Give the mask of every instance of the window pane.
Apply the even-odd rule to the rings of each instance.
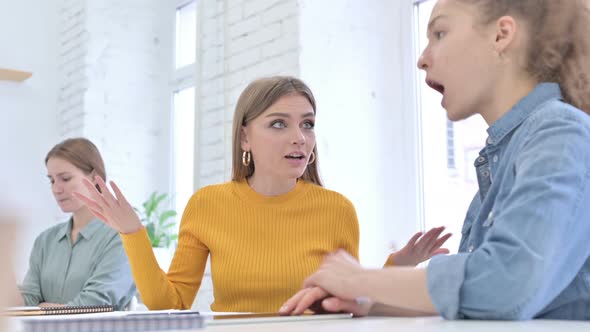
[[[426,229],[442,225],[446,226],[448,231],[454,234],[446,246],[453,252],[457,251],[461,235],[461,229],[467,209],[473,197],[477,191],[477,181],[473,164],[480,150],[485,143],[487,126],[479,115],[449,125],[445,111],[440,104],[441,100],[441,94],[424,84],[426,74],[420,70],[419,101],[420,101],[423,163],[424,216]],[[431,11],[436,1],[430,0],[417,4],[418,21],[417,42],[420,52],[426,47],[428,42],[426,33]]]
[[[193,1],[177,9],[176,14],[176,68],[180,68],[187,65],[194,63],[196,58],[196,1]]]
[[[195,106],[194,108],[195,90],[194,86],[179,91],[174,94],[173,127],[172,129],[174,158],[173,159],[174,199],[175,208],[178,214],[181,215],[188,201],[193,193],[194,179],[194,140]]]

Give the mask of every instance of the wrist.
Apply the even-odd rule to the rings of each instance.
[[[356,273],[351,275],[347,284],[347,288],[350,289],[353,296],[355,300],[363,302],[368,302],[372,303],[374,300],[371,293],[370,287],[372,278],[373,270],[364,269]]]
[[[144,229],[145,228],[141,223],[138,227],[130,228],[125,230],[121,230],[119,233],[123,235],[133,235],[138,233]]]

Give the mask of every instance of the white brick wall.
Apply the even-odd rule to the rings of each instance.
[[[153,190],[168,191],[170,96],[168,86],[172,53],[173,10],[170,4],[156,0],[126,1],[106,0],[98,1],[76,0],[62,0],[59,13],[60,23],[59,65],[58,120],[59,132],[62,137],[86,136],[97,144],[105,160],[108,177],[118,182],[132,203],[138,206]],[[161,15],[167,12],[171,15]]]
[[[231,126],[235,104],[239,95],[248,83],[258,77],[280,74],[298,75],[299,44],[298,33],[298,0],[234,0],[230,1],[202,0],[199,9],[202,11],[198,15],[200,22],[200,52],[198,56],[201,70],[197,80],[198,98],[197,108],[199,117],[197,170],[197,185],[201,187],[210,184],[223,182],[229,180],[231,169]]]

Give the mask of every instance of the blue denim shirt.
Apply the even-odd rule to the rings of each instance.
[[[559,85],[551,83],[542,83],[488,129],[489,138],[475,162],[479,189],[468,210],[462,231],[459,254],[433,257],[428,267],[428,290],[435,306],[444,318],[511,319],[549,318],[554,319],[590,319],[590,116],[562,101]]]

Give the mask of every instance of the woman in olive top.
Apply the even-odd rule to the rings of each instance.
[[[200,285],[208,255],[211,255],[211,269],[214,288],[214,301],[210,308],[215,311],[257,312],[277,311],[283,302],[297,291],[306,276],[317,268],[326,254],[340,248],[358,258],[359,228],[355,210],[350,201],[340,194],[322,187],[318,171],[318,156],[315,140],[314,126],[316,111],[315,100],[309,88],[300,80],[290,77],[274,77],[256,80],[247,87],[238,100],[234,117],[233,136],[233,179],[227,183],[205,187],[196,192],[187,204],[181,222],[178,247],[168,273],[160,270],[152,252],[146,230],[117,186],[111,181],[114,197],[100,177],[96,178],[102,194],[89,181],[85,182],[91,198],[80,195],[95,215],[120,232],[142,300],[151,309],[190,308]],[[431,252],[436,251],[444,241],[436,241],[442,229],[432,231],[430,241],[423,241],[422,248],[439,243]],[[406,261],[409,255],[402,251],[394,261]],[[408,250],[415,253],[420,250]]]
[[[72,195],[74,191],[87,192],[81,181],[93,179],[95,175],[105,177],[105,167],[99,152],[95,145],[85,138],[67,139],[54,147],[48,154],[45,161],[53,194],[62,211],[73,214],[68,221],[52,227],[40,234],[35,241],[30,257],[29,269],[20,288],[23,304],[29,306],[49,306],[112,305],[118,310],[126,308],[135,293],[135,287],[130,272],[130,267],[119,236],[116,232],[94,217],[88,208]]]

